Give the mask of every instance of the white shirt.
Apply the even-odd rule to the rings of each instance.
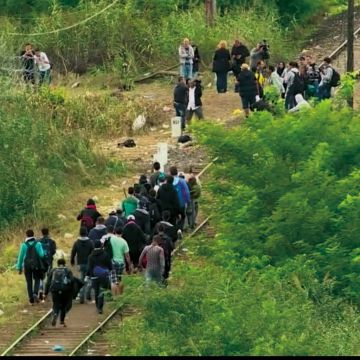
[[[40,56],[34,56],[36,64],[38,65],[40,71],[46,71],[50,69],[51,67],[49,63],[48,57],[47,56],[44,52],[40,52]]]
[[[195,92],[196,88],[195,87],[191,88],[190,86],[189,91],[189,100],[187,109],[190,110],[194,110],[198,107],[195,106]]]

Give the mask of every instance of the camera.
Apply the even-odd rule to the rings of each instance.
[[[267,42],[268,41],[264,39],[262,43],[261,47],[263,51],[263,59],[266,60],[270,58],[269,46]]]

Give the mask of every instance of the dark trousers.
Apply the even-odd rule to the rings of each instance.
[[[190,122],[192,118],[194,113],[195,113],[198,119],[202,119],[204,118],[201,105],[195,109],[192,109],[186,110],[186,115],[185,120],[186,118],[186,123],[188,123]]]
[[[81,288],[79,293],[80,303],[83,303],[85,300],[85,296],[88,301],[92,300],[91,299],[91,284],[90,287],[88,283],[85,283],[83,287]],[[84,281],[88,270],[87,264],[80,264],[79,266],[80,278],[83,282]]]
[[[165,256],[165,265],[164,272],[163,276],[165,280],[166,279],[169,277],[169,273],[171,269],[171,254],[167,254],[169,255]]]
[[[327,85],[322,85],[318,87],[318,96],[319,100],[328,99],[332,98],[331,97],[331,86]]]
[[[178,220],[177,224],[178,230],[179,228],[182,232],[183,231],[186,217],[185,207],[181,208],[180,209],[180,216],[181,216],[180,220]]]
[[[93,278],[92,281],[92,285],[94,289],[95,293],[95,300],[97,309],[102,311],[103,310],[104,302],[104,291],[109,290],[111,289],[109,277],[106,276],[102,278]]]
[[[217,77],[217,89],[218,93],[223,93],[227,92],[227,82],[228,72],[218,72],[216,73]]]
[[[174,102],[174,107],[176,112],[176,116],[179,117],[181,117],[181,125],[182,129],[185,129],[185,122],[186,106],[185,104],[181,104],[181,103]]]
[[[41,275],[36,271],[34,271],[26,268],[24,272],[27,286],[28,297],[30,302],[30,303],[34,303],[34,294],[36,298],[38,295],[40,285]]]
[[[285,99],[285,110],[289,110],[296,106],[295,101],[295,95],[290,94],[286,94]]]
[[[60,322],[63,323],[67,312],[71,307],[72,298],[72,294],[68,292],[60,293],[56,292],[52,292],[53,308],[53,316],[56,320],[60,314]]]

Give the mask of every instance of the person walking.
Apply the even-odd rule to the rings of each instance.
[[[121,276],[127,264],[128,269],[130,274],[132,270],[131,261],[129,253],[129,247],[126,241],[122,236],[123,229],[119,227],[115,231],[115,235],[111,236],[110,241],[113,256],[112,257],[111,287],[114,296],[123,294],[123,285],[121,282]]]
[[[68,309],[72,308],[73,292],[72,287],[74,279],[71,270],[66,267],[65,259],[60,258],[57,262],[57,267],[51,270],[46,284],[45,291],[45,299],[50,291],[51,292],[53,304],[53,309],[52,326],[56,326],[57,320],[60,315],[60,325],[66,328],[65,319]]]
[[[230,62],[231,58],[229,50],[227,48],[227,43],[224,39],[218,44],[218,48],[215,52],[213,59],[213,67],[212,71],[216,73],[217,81],[217,93],[227,93],[227,81],[228,73],[231,68]]]
[[[180,213],[180,207],[179,198],[176,190],[173,185],[174,181],[174,177],[170,175],[166,179],[166,183],[160,187],[157,193],[157,198],[159,201],[160,208],[162,213],[169,210],[170,216],[169,222],[175,226],[176,224],[176,220]]]
[[[80,279],[85,282],[84,286],[80,291],[79,298],[80,296],[80,304],[83,304],[85,301],[85,296],[88,301],[91,301],[91,288],[89,283],[86,278],[88,270],[88,259],[94,248],[94,244],[91,239],[87,236],[87,231],[86,227],[80,227],[80,236],[73,245],[71,253],[71,258],[70,262],[73,267],[75,264],[75,258],[80,274]]]
[[[235,40],[231,53],[232,65],[232,67],[233,73],[236,79],[241,70],[241,65],[246,62],[246,58],[250,55],[250,53],[247,47],[240,42],[240,40]]]
[[[186,79],[192,79],[193,77],[193,62],[195,54],[194,55],[194,50],[190,44],[189,38],[185,38],[179,48],[180,68],[180,76],[184,77]]]
[[[50,85],[51,81],[51,65],[49,60],[45,52],[43,52],[38,48],[34,50],[36,51],[34,56],[35,62],[38,67],[40,77],[39,80],[39,84],[40,86],[45,83],[46,85]]]
[[[163,277],[165,281],[168,279],[171,268],[172,251],[175,249],[174,243],[172,241],[171,237],[166,234],[165,230],[165,226],[161,224],[158,229],[159,231],[158,235],[160,239],[159,245],[164,251],[164,261],[165,261]]]
[[[173,186],[177,192],[180,209],[180,220],[178,224],[177,223],[178,227],[182,232],[184,229],[184,227],[186,215],[186,209],[188,205],[189,207],[190,201],[190,192],[187,184],[185,180],[178,175],[178,171],[176,166],[172,166],[171,168],[170,166],[170,173],[174,178]]]
[[[88,262],[88,267],[87,276],[91,277],[93,287],[95,292],[95,301],[98,314],[103,314],[104,300],[104,291],[111,289],[110,280],[110,273],[112,269],[112,263],[110,258],[107,253],[104,249],[100,240],[97,240],[94,245],[94,249],[89,257]]]
[[[54,256],[56,253],[56,242],[52,239],[50,238],[49,233],[49,229],[44,227],[41,231],[43,237],[38,240],[40,242],[43,249],[44,255],[44,263],[46,268],[46,272],[44,274],[44,278],[40,280],[39,295],[39,300],[43,301],[44,288],[44,284],[46,284],[46,280],[45,279],[49,274],[51,270],[53,267],[53,260]]]
[[[163,276],[165,268],[165,263],[164,250],[158,245],[161,243],[161,239],[159,235],[153,237],[151,245],[146,246],[141,253],[139,260],[139,264],[142,269],[143,267],[143,258],[146,256],[147,261],[145,275],[145,279],[147,284],[153,281],[159,284],[163,283]]]
[[[40,242],[35,239],[33,230],[30,229],[26,231],[26,237],[25,241],[21,245],[16,266],[16,268],[21,275],[24,270],[27,287],[28,297],[30,305],[34,305],[35,302],[39,302],[38,295],[39,291],[40,281],[43,278],[46,268],[44,264],[44,252]]]
[[[77,217],[77,220],[80,221],[80,226],[84,226],[86,227],[88,232],[95,226],[97,220],[101,215],[97,210],[95,202],[93,199],[89,199],[85,208],[81,211]]]
[[[194,51],[193,68],[193,72],[192,77],[193,79],[197,79],[198,76],[200,63],[201,59],[199,51],[198,46],[192,43],[191,45]]]
[[[178,79],[178,82],[174,89],[174,99],[173,104],[176,112],[176,116],[181,118],[181,125],[182,129],[185,129],[185,116],[188,102],[189,90],[188,86],[186,84],[184,77],[180,76]],[[157,184],[153,185],[150,178],[151,185],[154,187]],[[160,166],[159,169],[160,171]]]
[[[198,119],[202,119],[204,118],[202,110],[202,100],[201,102],[202,92],[201,81],[199,80],[193,80],[189,82],[189,90],[188,103],[186,111],[185,122],[183,127],[183,131],[185,128],[187,123],[190,123],[194,113],[195,113]]]
[[[141,229],[136,223],[134,215],[130,215],[124,228],[122,234],[122,236],[127,243],[129,247],[129,251],[130,259],[135,269],[138,267],[138,261],[140,254],[147,242],[147,238]]]
[[[241,67],[241,71],[238,76],[237,80],[239,89],[239,94],[241,98],[242,104],[243,109],[247,118],[250,113],[250,109],[252,105],[256,102],[256,95],[258,95],[258,88],[256,80],[255,75],[251,70],[250,72],[249,66],[245,62]]]
[[[195,176],[193,174],[188,180],[187,184],[190,192],[190,200],[191,198],[190,204],[187,209],[186,213],[190,229],[195,229],[196,221],[198,213],[198,205],[199,199],[201,195],[201,188]]]
[[[122,209],[126,218],[134,213],[138,206],[139,200],[134,196],[135,192],[134,187],[129,187],[128,190],[128,195],[119,205]]]

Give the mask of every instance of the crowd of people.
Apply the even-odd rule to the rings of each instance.
[[[285,99],[285,111],[293,112],[310,107],[308,100],[313,97],[318,101],[330,98],[332,88],[340,85],[340,74],[332,67],[330,58],[324,58],[321,66],[317,65],[312,55],[308,53],[301,55],[297,61],[281,62],[275,65],[270,64],[270,47],[266,40],[259,43],[250,51],[240,40],[235,40],[230,52],[226,41],[222,40],[218,45],[213,58],[212,70],[216,75],[216,88],[218,93],[222,94],[228,92],[228,81],[229,73],[233,75],[235,80],[235,92],[239,92],[246,117],[250,115],[250,110],[266,108],[266,97],[263,88],[268,85],[273,85],[279,96]],[[201,98],[202,94],[201,81],[198,77],[199,71],[199,50],[196,46],[196,55],[190,41],[186,38],[179,47],[180,63],[180,76],[174,91],[174,107],[176,111],[176,115],[181,117],[183,130],[194,112],[199,119],[203,117]],[[196,72],[192,71],[194,65]],[[194,87],[196,91],[190,90]]]
[[[42,237],[36,240],[34,230],[27,230],[25,239],[20,248],[16,267],[20,274],[24,271],[29,302],[32,306],[40,301],[44,302],[50,291],[53,303],[53,314],[52,325],[56,326],[59,316],[61,325],[65,326],[65,315],[71,309],[73,299],[78,298],[81,304],[92,300],[93,293],[98,314],[103,313],[105,293],[109,292],[114,296],[121,295],[123,291],[122,274],[126,270],[127,274],[144,272],[146,285],[152,282],[165,287],[171,270],[171,257],[177,241],[183,238],[183,232],[195,228],[198,214],[198,202],[201,195],[201,186],[196,176],[191,173],[186,180],[184,173],[178,173],[177,167],[171,166],[168,175],[161,171],[160,163],[154,162],[152,176],[141,175],[138,183],[128,188],[127,197],[121,202],[116,210],[110,212],[106,220],[97,209],[96,203],[93,199],[89,199],[84,209],[78,214],[77,219],[80,223],[79,236],[73,244],[70,257],[70,264],[77,267],[79,278],[67,267],[65,257],[60,257],[57,261],[57,266],[53,268],[54,257],[57,250],[56,242],[51,238],[47,228],[42,229]]]

